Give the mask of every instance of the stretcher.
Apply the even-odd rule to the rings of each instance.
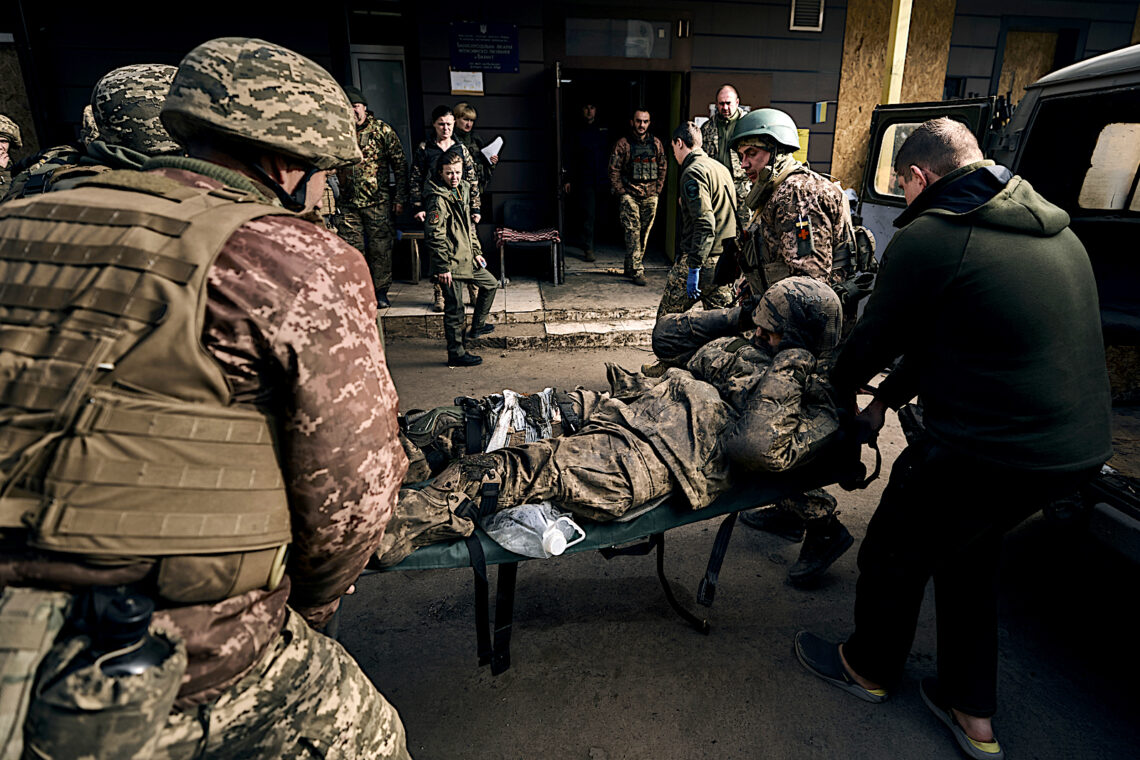
[[[878,475],[880,460],[877,448],[872,444],[876,457],[873,473],[868,477],[856,444],[840,436],[809,463],[788,472],[759,475],[741,483],[702,509],[692,510],[679,490],[647,509],[638,510],[633,516],[608,522],[597,522],[575,516],[575,520],[585,531],[586,539],[568,548],[563,556],[597,549],[605,557],[656,554],[657,574],[670,607],[697,631],[707,635],[711,629],[708,619],[685,608],[677,599],[664,570],[665,535],[669,530],[704,520],[723,518],[711,549],[708,567],[698,586],[696,601],[707,608],[713,604],[720,570],[739,511],[766,504],[814,488],[837,484],[849,490],[866,487]],[[508,670],[518,564],[533,559],[506,551],[485,533],[475,518],[476,528],[471,537],[421,547],[396,565],[386,568],[371,565],[364,574],[471,567],[474,574],[477,649],[480,666],[489,665],[493,676]],[[498,564],[494,624],[492,628],[487,567]],[[484,493],[484,502],[494,502],[494,494]],[[544,561],[558,561],[557,556]]]

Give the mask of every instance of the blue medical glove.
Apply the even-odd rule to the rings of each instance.
[[[695,268],[689,268],[686,286],[686,293],[688,298],[693,299],[699,299],[701,292],[698,286],[699,277],[701,269],[699,266]]]

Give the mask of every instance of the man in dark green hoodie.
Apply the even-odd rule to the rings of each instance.
[[[1003,534],[1050,501],[1068,494],[1092,475],[1111,454],[1110,400],[1095,281],[1085,249],[1068,227],[1069,215],[1040,196],[1027,182],[984,158],[973,135],[965,125],[946,118],[925,122],[908,138],[894,161],[909,206],[894,223],[900,228],[884,255],[878,281],[861,318],[834,367],[831,377],[841,403],[898,356],[903,359],[856,418],[871,436],[882,427],[886,407],[897,409],[917,394],[922,404],[925,433],[900,454],[860,550],[854,633],[839,647],[804,631],[795,638],[800,661],[816,675],[867,701],[882,702],[903,673],[928,579],[935,579],[939,677],[922,681],[921,695],[970,758],[1003,758],[990,721],[996,709],[997,639],[997,571]]]

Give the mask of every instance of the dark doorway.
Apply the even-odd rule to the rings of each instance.
[[[566,69],[562,75],[563,136],[570,141],[582,120],[583,104],[592,103],[597,107],[597,121],[608,130],[607,158],[617,140],[629,133],[633,109],[643,108],[651,113],[650,132],[661,140],[670,164],[668,172],[675,172],[676,168],[672,161],[669,137],[673,127],[672,72],[646,72],[587,69]],[[595,237],[596,245],[624,247],[623,236],[617,218],[617,202],[608,189],[598,207]],[[663,191],[647,248],[645,265],[663,266],[669,264],[665,252],[666,230],[669,218],[667,196]],[[567,226],[571,245],[576,245],[575,234],[579,226],[572,203],[567,206]]]

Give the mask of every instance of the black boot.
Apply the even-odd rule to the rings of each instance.
[[[391,304],[387,296],[388,288],[380,289],[375,291],[378,308],[389,308]]]
[[[832,515],[827,517],[807,521],[804,542],[798,560],[788,571],[788,580],[795,585],[810,585],[826,572],[829,567],[853,545],[853,539],[848,530]]]
[[[803,541],[805,529],[805,521],[797,514],[787,509],[781,508],[775,505],[767,505],[740,514],[739,519],[741,523],[755,529],[771,533],[793,542]]]

